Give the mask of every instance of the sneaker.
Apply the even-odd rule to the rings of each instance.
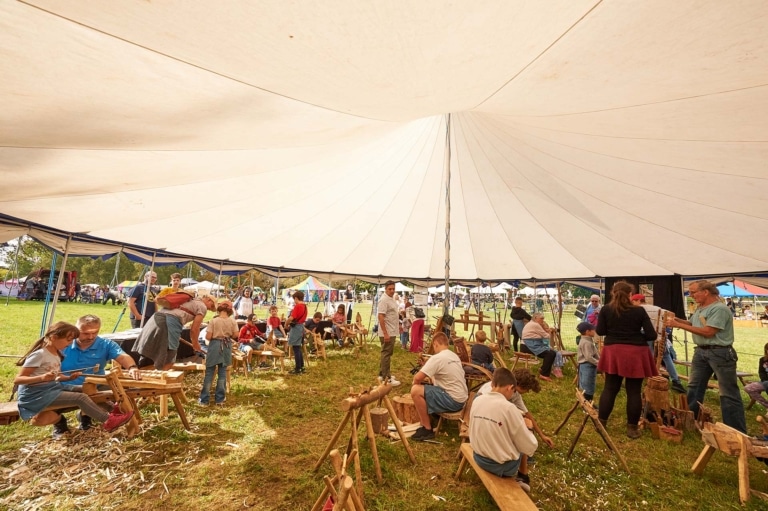
[[[110,413],[107,421],[103,423],[103,427],[107,432],[111,432],[117,429],[128,422],[133,416],[135,412],[131,411],[127,413]]]
[[[52,438],[54,440],[63,440],[64,436],[70,433],[67,423],[66,417],[62,414],[59,421],[53,425]]]
[[[388,382],[392,387],[396,387],[401,385],[401,382],[396,379],[394,375],[390,375]]]
[[[671,388],[672,390],[682,394],[686,394],[688,392],[679,380],[678,380],[671,382]]]
[[[81,411],[76,412],[76,417],[79,421],[79,425],[78,429],[84,431],[89,430],[92,426],[92,418],[86,415],[83,415]]]
[[[226,397],[224,400],[220,402],[216,402],[215,405],[218,406],[224,406],[224,405],[226,401]]]
[[[210,403],[208,402],[203,402],[202,400],[198,400],[198,405],[201,406],[205,407],[209,406]]]
[[[553,367],[552,374],[557,378],[563,378],[563,376],[562,369],[559,367],[555,367],[554,369]]]
[[[516,477],[516,481],[523,482],[527,484],[530,484],[530,478],[528,474],[523,474],[519,472],[518,473]]]
[[[523,481],[517,478],[515,479],[517,483],[526,494],[530,494],[530,484]]]
[[[434,439],[435,437],[434,431],[430,429],[426,429],[425,427],[421,426],[416,431],[412,437],[411,435],[411,439],[415,441],[422,441]]]
[[[252,370],[251,364],[247,364],[246,367],[247,371],[249,372],[253,371]]]

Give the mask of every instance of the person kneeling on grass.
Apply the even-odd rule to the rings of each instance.
[[[133,415],[133,411],[126,413],[121,412],[117,404],[110,414],[103,410],[87,395],[83,394],[80,386],[62,384],[61,382],[74,380],[82,375],[82,371],[75,371],[68,375],[61,372],[62,350],[68,346],[80,333],[77,326],[62,322],[56,322],[45,334],[42,338],[36,341],[26,355],[16,364],[22,367],[13,382],[18,385],[18,407],[20,418],[36,426],[45,426],[65,421],[64,416],[53,410],[44,410],[50,407],[58,407],[62,408],[77,407],[85,414],[99,422],[106,431],[111,432],[128,422]]]
[[[481,468],[500,477],[516,477],[520,486],[526,491],[530,491],[530,486],[523,478],[517,477],[524,456],[533,456],[538,446],[536,438],[526,425],[522,411],[509,401],[514,395],[516,381],[512,372],[505,368],[499,368],[494,372],[490,393],[477,396],[472,404],[469,430],[470,444],[474,452],[474,459]]]
[[[449,339],[442,333],[437,333],[431,342],[435,352],[414,377],[410,393],[417,411],[421,425],[411,438],[417,441],[423,441],[433,439],[435,435],[431,425],[430,414],[461,411],[467,399],[468,395],[465,379],[465,373],[459,358],[454,352],[449,349]],[[433,381],[431,385],[422,384],[428,376]]]

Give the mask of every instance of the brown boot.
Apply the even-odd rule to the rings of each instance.
[[[636,439],[641,437],[641,433],[638,427],[638,425],[634,424],[627,424],[627,436],[631,439]]]

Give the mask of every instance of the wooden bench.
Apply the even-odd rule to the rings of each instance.
[[[523,490],[513,478],[503,478],[492,474],[479,467],[473,457],[474,453],[470,443],[462,443],[460,449],[461,462],[454,478],[459,479],[467,463],[472,467],[501,511],[510,510],[521,511],[538,509],[527,493]]]
[[[20,419],[17,401],[0,403],[0,425],[7,425],[17,421]],[[89,396],[95,403],[102,403],[114,398],[113,393],[110,389],[109,391],[99,391],[93,394],[89,394]],[[65,408],[59,407],[49,407],[45,409],[45,411],[54,410],[73,410],[73,407]]]

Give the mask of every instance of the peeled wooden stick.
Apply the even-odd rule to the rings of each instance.
[[[93,366],[89,366],[89,367],[73,369],[62,371],[58,371],[59,374],[71,373],[73,372],[91,370],[95,373],[99,370],[100,364],[96,364]]]

